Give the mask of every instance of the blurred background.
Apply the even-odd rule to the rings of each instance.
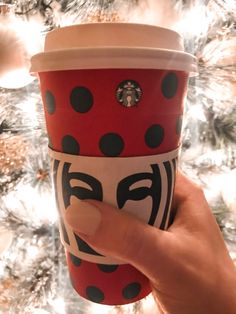
[[[48,143],[38,82],[36,78],[29,75],[30,59],[33,54],[42,51],[45,35],[55,28],[74,24],[92,22],[130,22],[151,24],[171,28],[181,33],[184,38],[186,51],[195,55],[198,61],[199,75],[190,79],[184,119],[183,123],[182,148],[180,159],[180,166],[187,175],[203,187],[205,194],[224,236],[232,258],[236,261],[236,85],[236,2],[232,0],[125,0],[92,1],[72,0],[10,0],[0,2],[0,313],[15,314],[117,314],[152,313],[153,300],[149,297],[141,302],[121,307],[111,307],[93,304],[80,298],[74,291],[69,281],[63,249],[59,237],[56,210],[52,190],[48,152]]]

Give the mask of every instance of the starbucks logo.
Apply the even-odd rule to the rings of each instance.
[[[136,81],[132,80],[126,80],[124,81],[123,81],[119,84],[117,89],[116,94],[117,99],[120,104],[126,107],[130,107],[137,106],[137,105],[140,100],[142,93],[142,91],[139,85]]]

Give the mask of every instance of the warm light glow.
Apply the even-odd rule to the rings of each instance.
[[[63,298],[59,297],[56,299],[51,300],[50,299],[49,304],[51,304],[57,314],[63,314],[67,313],[65,311],[65,300]]]
[[[91,305],[89,309],[90,313],[91,314],[112,314],[111,308],[110,306],[95,304],[97,303],[91,303]]]
[[[6,72],[4,75],[0,76],[0,87],[4,88],[13,89],[21,88],[31,83],[36,78],[29,74],[29,70],[26,68],[21,68],[23,69],[18,69]]]
[[[209,26],[212,21],[213,17],[211,15],[209,11],[208,12],[205,5],[196,5],[196,6],[189,10],[187,12],[179,21],[176,26],[178,31],[186,36],[188,35],[192,37],[195,36],[201,36],[201,34],[206,34],[208,30]]]
[[[13,25],[16,30],[24,43],[27,52],[30,58],[33,55],[42,51],[44,42],[44,36],[42,33],[42,25],[36,21],[32,21],[28,22],[18,21]]]
[[[40,124],[39,123],[37,108],[38,104],[38,99],[37,97],[33,97],[33,94],[32,97],[29,98],[24,101],[21,102],[20,107],[22,111],[23,113],[24,111],[24,116],[28,123],[29,120],[30,126],[36,127]]]
[[[36,258],[39,252],[39,248],[35,246],[28,246],[27,249],[27,256],[28,254],[29,258],[34,259]]]
[[[24,186],[22,185],[18,192],[22,193],[24,196],[24,201],[28,209],[32,208],[34,215],[36,219],[42,222],[47,222],[54,223],[57,219],[57,213],[55,205],[54,198],[51,193],[48,193],[51,191],[46,192],[42,194],[37,191],[38,190],[30,186]]]
[[[11,89],[15,89],[24,87],[31,83],[36,77],[30,75],[29,71],[30,65],[30,60],[31,56],[41,51],[43,46],[43,41],[44,39],[42,35],[40,23],[34,22],[35,21],[27,22],[23,21],[20,19],[12,16],[0,22],[4,24],[5,38],[5,42],[3,42],[4,47],[6,51],[4,56],[8,62],[7,58],[11,58],[12,54],[17,60],[12,60],[12,65],[8,70],[7,65],[0,74],[0,87]],[[15,57],[15,53],[14,49],[17,50],[18,56]]]
[[[4,201],[7,207],[17,211],[21,211],[23,216],[26,216],[27,219],[32,219],[36,223],[55,223],[58,217],[54,199],[54,197],[50,191],[41,194],[37,189],[30,186],[31,185],[18,184],[17,191],[10,192],[4,197]],[[23,197],[21,200],[21,196]]]
[[[200,105],[193,105],[188,109],[189,113],[189,117],[190,116],[194,118],[203,122],[207,120],[206,119],[203,109],[204,108]]]

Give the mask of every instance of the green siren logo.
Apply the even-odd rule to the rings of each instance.
[[[125,80],[120,83],[117,89],[116,94],[117,99],[120,104],[126,107],[130,107],[137,106],[137,105],[140,100],[142,93],[142,91],[139,85],[136,81],[132,80]]]

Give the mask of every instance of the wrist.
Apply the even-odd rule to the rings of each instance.
[[[217,284],[218,286],[218,291],[217,295],[218,301],[218,303],[216,298],[215,301],[215,312],[213,313],[220,313],[235,314],[236,312],[236,267],[230,259],[230,263],[225,265],[225,267],[223,267],[223,271],[221,276],[220,279]],[[222,264],[221,267],[222,269]]]
[[[231,314],[231,313],[234,314],[236,313],[236,267],[234,264],[233,270],[229,272],[228,277],[228,281],[227,279],[228,284],[227,284],[224,292],[224,296],[227,301],[226,304],[227,307],[228,305],[228,313]]]

